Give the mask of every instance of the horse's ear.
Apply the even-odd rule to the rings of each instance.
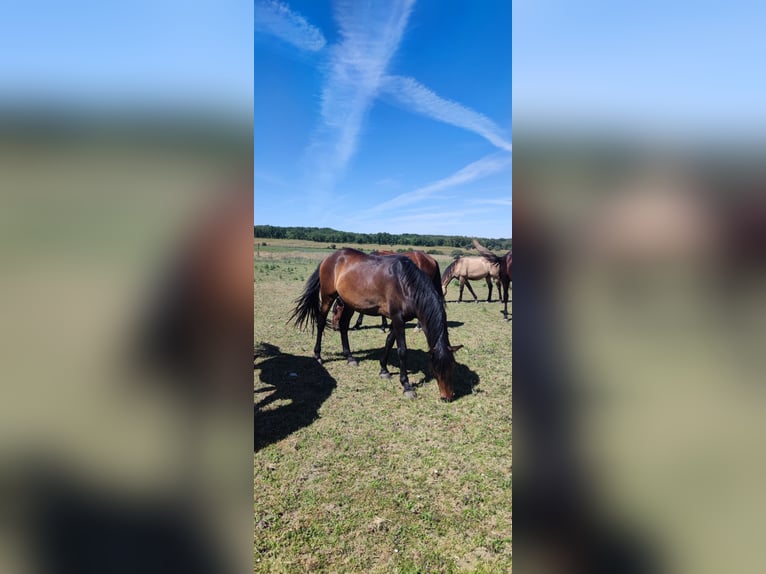
[[[450,351],[455,352],[464,347],[463,346],[461,343],[461,345],[453,346],[449,346]]]

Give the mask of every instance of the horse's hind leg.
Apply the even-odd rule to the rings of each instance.
[[[323,294],[320,309],[320,313],[316,323],[317,333],[316,341],[314,349],[314,358],[322,365],[321,352],[322,337],[327,321],[327,315],[336,297],[328,297]]]
[[[387,359],[391,348],[395,339],[395,335],[392,329],[387,336],[386,341],[383,352],[380,362],[381,368],[379,375],[382,378],[391,379],[392,375],[387,368]]]
[[[412,399],[416,398],[416,394],[409,381],[407,374],[406,358],[407,350],[405,335],[404,323],[400,317],[391,317],[391,332],[395,334],[400,365],[400,382],[402,386],[405,397]]]
[[[321,352],[322,337],[326,322],[326,315],[320,315],[317,321],[317,326],[316,324],[317,332],[316,341],[314,349],[314,358],[322,365]]]
[[[353,328],[355,330],[356,330],[360,329],[363,321],[363,314],[359,313],[358,316],[357,320]]]
[[[492,281],[489,275],[485,277],[488,289],[488,297],[487,302],[491,302],[491,296],[493,288]],[[498,286],[498,297],[500,292],[500,291]]]
[[[387,323],[386,317],[384,316],[382,316],[382,318],[381,331],[385,333],[388,326]]]
[[[346,307],[340,319],[339,323],[343,353],[347,360],[348,364],[355,366],[358,366],[358,362],[351,354],[348,335],[350,320],[354,312],[350,307]]]

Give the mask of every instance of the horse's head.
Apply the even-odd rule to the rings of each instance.
[[[454,396],[454,390],[452,382],[452,377],[455,365],[454,353],[464,345],[453,346],[447,345],[442,346],[438,346],[430,351],[432,365],[442,401],[449,402],[453,400]]]

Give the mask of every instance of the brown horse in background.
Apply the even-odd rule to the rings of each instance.
[[[509,297],[509,288],[512,281],[512,251],[508,251],[505,255],[500,258],[500,276],[503,289],[503,296],[504,308],[503,312],[505,320],[508,322],[509,318],[507,309]]]
[[[440,281],[441,273],[438,262],[432,257],[423,251],[416,250],[398,253],[393,251],[388,251],[384,250],[371,252],[375,255],[391,255],[395,256],[400,255],[407,257],[422,271],[430,278],[439,293],[441,293],[441,285]],[[343,305],[340,299],[336,304],[333,311],[332,326],[334,330],[339,330],[339,321],[343,311]],[[361,328],[364,314],[359,313],[358,318],[352,329],[356,330]],[[387,325],[387,321],[384,315],[382,319],[381,331],[385,332]],[[421,329],[421,324],[418,320],[416,329]]]
[[[457,278],[460,284],[460,288],[458,302],[462,301],[464,287],[467,286],[474,299],[474,303],[479,301],[468,280],[485,279],[488,287],[488,297],[487,301],[491,303],[492,287],[493,280],[497,287],[498,294],[500,294],[500,266],[498,262],[493,262],[482,256],[465,256],[457,259],[445,269],[441,279],[442,293],[446,297],[447,288],[449,283],[453,278]]]
[[[407,377],[406,356],[405,323],[416,317],[420,320],[429,346],[432,367],[442,400],[449,401],[455,398],[451,379],[455,364],[453,353],[462,346],[454,347],[449,344],[445,306],[437,289],[425,274],[407,257],[369,255],[354,249],[345,248],[337,251],[323,260],[308,280],[290,318],[298,327],[317,326],[317,334],[313,357],[321,363],[321,343],[327,315],[334,301],[339,297],[344,301],[344,309],[340,321],[340,328],[343,353],[350,365],[358,365],[351,353],[348,340],[348,328],[353,311],[388,317],[391,321],[391,329],[386,339],[381,365],[380,377],[391,378],[387,365],[388,354],[396,339],[400,364],[400,382],[407,398],[415,398],[415,393]]]
[[[512,251],[508,251],[504,256],[497,256],[479,243],[475,238],[473,244],[483,257],[493,264],[496,263],[499,265],[500,279],[503,288],[502,299],[504,306],[503,314],[506,321],[509,321],[507,309],[509,287],[512,280]]]

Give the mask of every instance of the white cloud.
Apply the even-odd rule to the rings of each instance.
[[[511,197],[507,198],[502,198],[480,199],[469,199],[467,202],[471,204],[480,205],[491,205],[506,206],[511,207],[513,202]]]
[[[369,215],[401,207],[422,201],[431,197],[438,192],[474,181],[502,171],[510,167],[512,162],[512,154],[497,152],[468,165],[451,175],[439,180],[420,187],[412,191],[399,195],[368,210]]]
[[[332,47],[321,97],[321,112],[322,124],[309,149],[310,171],[314,179],[313,184],[320,189],[329,189],[355,152],[364,119],[372,103],[377,96],[389,62],[399,45],[415,0],[382,1],[378,0],[363,2],[348,0],[340,2],[336,8],[336,19],[339,25],[340,42]]]
[[[391,96],[401,105],[407,109],[445,123],[466,129],[480,135],[498,148],[508,151],[512,151],[512,144],[502,135],[502,131],[494,122],[484,115],[453,101],[441,97],[412,78],[397,76],[387,76],[382,83],[382,91]]]
[[[321,31],[316,27],[310,24],[300,15],[290,10],[288,6],[277,0],[259,0],[255,2],[254,23],[255,31],[271,34],[303,50],[314,51],[319,51],[326,45],[326,41]]]
[[[512,233],[512,222],[507,212],[499,213],[497,209],[490,207],[452,209],[432,206],[428,209],[401,212],[389,217],[380,217],[361,223],[356,220],[346,220],[337,224],[343,228],[357,228],[361,231],[376,232],[382,229],[390,233],[416,233],[429,234],[462,235],[482,237],[510,237]]]

